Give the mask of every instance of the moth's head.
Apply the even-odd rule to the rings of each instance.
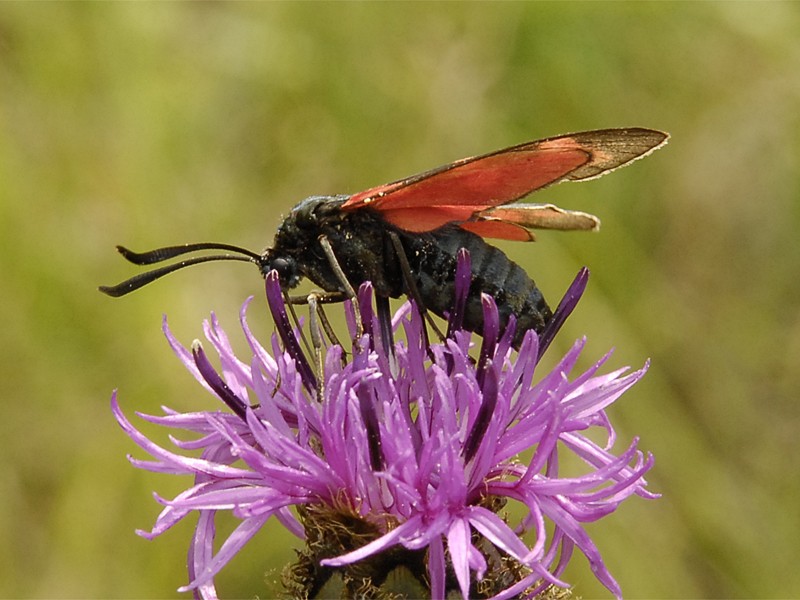
[[[258,263],[260,271],[265,278],[270,271],[275,270],[278,274],[282,289],[290,289],[296,287],[302,278],[302,274],[300,273],[298,261],[291,254],[283,253],[277,248],[270,248],[263,253]]]
[[[339,208],[349,196],[311,196],[298,203],[280,225],[276,234],[273,245],[263,253],[258,265],[264,277],[273,269],[278,272],[282,289],[289,289],[295,287],[303,277],[308,276],[309,262],[322,258],[321,249],[318,256],[312,249],[319,247],[319,236],[325,235],[326,227],[341,218],[342,212]]]

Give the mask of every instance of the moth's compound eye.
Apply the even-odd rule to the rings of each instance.
[[[285,288],[293,288],[299,281],[299,276],[297,270],[297,263],[293,258],[278,257],[269,262],[269,269],[273,269],[277,271],[281,282],[281,286]]]

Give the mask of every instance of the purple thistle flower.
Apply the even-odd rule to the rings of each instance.
[[[156,537],[194,511],[200,515],[188,556],[190,583],[180,589],[202,598],[217,598],[213,578],[272,516],[309,545],[302,571],[312,579],[360,567],[381,556],[410,568],[436,599],[457,588],[463,597],[526,598],[551,585],[568,587],[560,578],[575,547],[586,556],[596,577],[618,598],[622,593],[581,524],[606,516],[631,494],[653,499],[643,476],[653,466],[653,457],[638,450],[636,439],[618,456],[611,451],[617,437],[604,409],[641,378],[647,367],[625,375],[626,368],[598,376],[609,355],[570,379],[586,340],[578,340],[553,370],[533,382],[539,356],[581,297],[589,273],[582,269],[540,340],[532,330],[526,334],[518,353],[513,350],[514,323],[501,333],[497,308],[489,296],[483,298],[485,324],[477,362],[469,355],[474,335],[461,329],[461,311],[469,286],[469,257],[464,251],[459,255],[455,302],[445,342],[428,344],[423,320],[410,302],[405,304],[388,324],[384,311],[373,312],[370,286],[362,286],[358,297],[365,328],[348,361],[339,345],[327,347],[322,370],[306,358],[289,323],[277,276],[267,276],[267,297],[277,328],[268,351],[251,333],[244,315],[250,300],[243,305],[239,319],[252,354],[244,362],[236,357],[214,314],[204,325],[205,334],[221,361],[221,375],[213,368],[199,342],[186,349],[173,336],[164,320],[164,333],[176,354],[204,387],[224,402],[228,411],[181,413],[165,408],[163,416],[138,415],[146,421],[192,433],[191,442],[171,438],[178,450],[167,450],[143,436],[124,415],[114,394],[111,408],[122,429],[155,460],[129,459],[136,467],[165,473],[194,475],[194,484],[172,500],[156,497],[165,506],[152,530],[137,532],[147,538]],[[215,552],[215,514],[228,510],[242,522]],[[579,457],[587,468],[581,476],[561,476],[559,459],[565,451]],[[527,515],[513,529],[498,512],[509,501],[524,505]],[[605,430],[606,444],[597,444],[586,431]],[[533,448],[532,460],[522,464],[517,455]],[[531,547],[521,539],[530,531]],[[402,330],[405,342],[392,339]]]

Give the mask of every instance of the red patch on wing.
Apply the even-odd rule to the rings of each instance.
[[[417,233],[431,231],[448,223],[465,221],[471,217],[475,211],[473,207],[451,206],[430,206],[424,209],[416,208],[385,209],[380,211],[381,217],[390,223],[406,231]]]
[[[423,174],[354,194],[341,206],[345,211],[367,206],[380,212],[387,221],[401,228],[416,232],[429,231],[450,222],[468,220],[477,212],[522,198],[535,190],[562,179],[568,174],[590,160],[590,154],[575,144],[570,145],[565,138],[557,144],[534,142],[482,157],[464,159]]]

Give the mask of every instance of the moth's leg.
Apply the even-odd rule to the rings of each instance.
[[[317,297],[313,292],[307,296],[307,303],[309,307],[309,326],[311,341],[313,348],[315,374],[317,378],[318,385],[317,390],[317,398],[321,403],[325,397],[325,384],[323,354],[323,343],[319,317],[319,306]]]
[[[427,310],[414,280],[409,262],[401,241],[395,232],[390,231],[389,236],[400,265],[402,276],[408,290],[410,297],[414,300],[421,315],[428,323],[437,335],[441,341],[445,341],[445,337],[431,317]],[[423,327],[423,331],[427,341],[427,333]]]
[[[310,299],[313,295],[316,308],[316,313],[319,320],[319,323],[332,344],[340,346],[343,350],[342,359],[343,365],[346,364],[347,353],[337,336],[323,308],[323,304],[328,303],[341,302],[348,298],[345,294],[338,292],[327,292],[315,291],[310,294],[303,296],[290,296],[284,292],[284,299],[294,322],[300,332],[302,341],[307,351],[312,355],[315,353],[308,341],[305,335],[304,329],[300,327],[299,321],[296,313],[294,309],[294,305],[311,305]]]
[[[320,304],[324,304],[342,302],[348,299],[348,296],[342,292],[329,292],[313,291],[319,305]],[[295,305],[303,305],[308,304],[308,295],[302,295],[293,296],[285,295],[285,298],[288,303]]]
[[[290,297],[284,289],[283,293],[284,301],[289,310],[289,313],[298,331],[299,331],[301,340],[307,352],[312,353],[312,349],[305,334],[304,329],[300,326],[300,322],[294,307],[295,304],[308,304],[308,296],[302,297],[303,301],[302,302],[296,301],[300,297]]]
[[[390,369],[393,375],[397,375],[399,369],[397,363],[395,352],[392,328],[392,318],[389,297],[377,294],[375,297],[377,313],[377,320],[379,325],[381,345],[385,354],[389,359]]]
[[[338,338],[323,308],[323,303],[319,302],[317,304],[317,314],[321,325],[331,344],[339,346],[342,350],[341,363],[342,361],[342,367],[346,366],[348,354],[343,345]]]
[[[328,239],[323,235],[318,238],[321,246],[337,278],[341,284],[347,297],[351,300],[356,324],[356,340],[360,339],[364,332],[363,324],[356,294],[354,289],[347,278],[338,260]]]

